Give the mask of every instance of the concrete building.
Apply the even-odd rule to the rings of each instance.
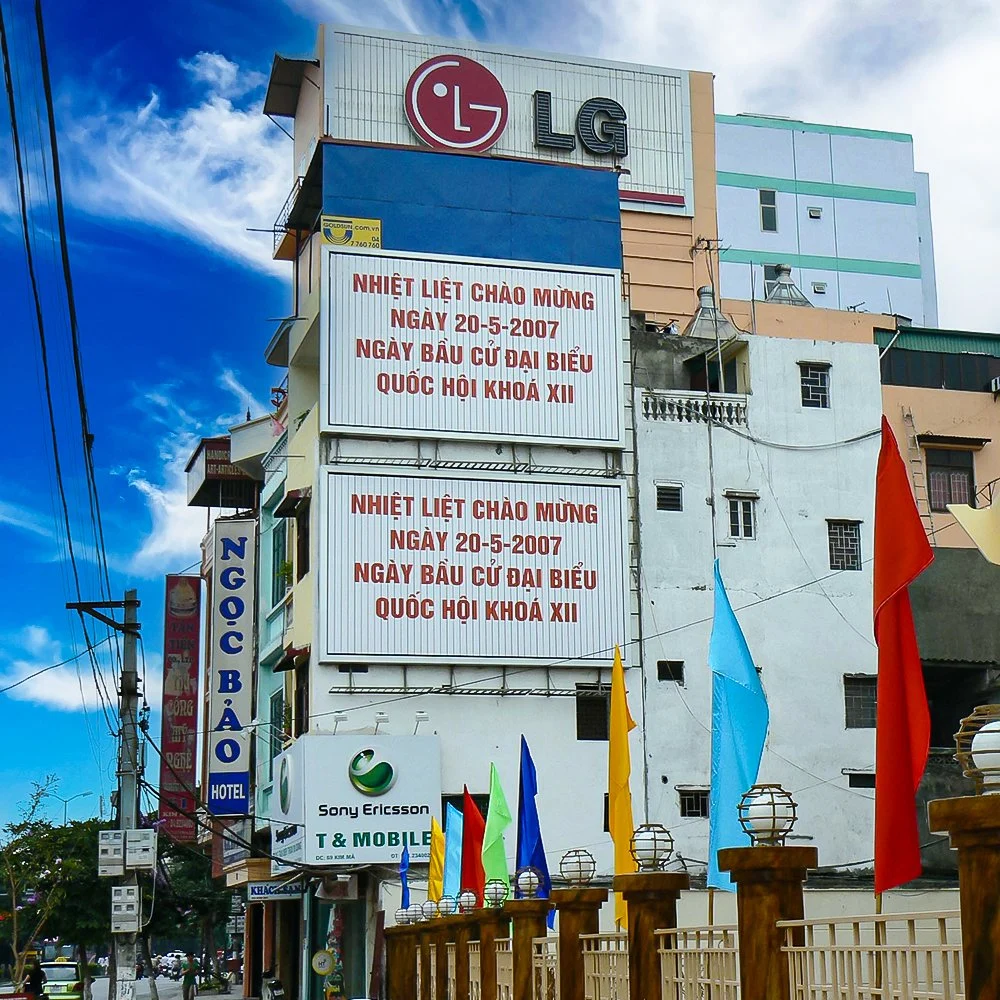
[[[909,134],[816,124],[785,118],[744,114],[716,116],[718,207],[721,289],[726,298],[766,299],[774,284],[776,264],[790,264],[795,282],[813,305],[833,309],[900,314],[919,324],[934,326],[938,321],[928,175],[915,171],[913,141]]]

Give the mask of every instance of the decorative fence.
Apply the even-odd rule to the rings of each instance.
[[[454,998],[456,994],[457,977],[456,972],[456,945],[453,941],[447,944],[447,969],[448,973],[447,994],[447,998]]]
[[[513,962],[512,943],[510,937],[496,940],[497,993],[497,1000],[511,1000],[513,992]]]
[[[437,945],[432,943],[428,950],[429,954],[427,974],[430,982],[430,997],[437,997],[436,957]]]
[[[584,964],[584,1000],[629,1000],[628,938],[625,934],[580,935]]]
[[[533,995],[536,1000],[559,1000],[559,939],[553,936],[547,936],[533,939]]]
[[[737,928],[732,925],[658,930],[656,934],[661,963],[662,995],[677,1000],[740,1000],[738,946]]]
[[[480,945],[479,941],[469,942],[468,948],[469,960],[469,1000],[481,1000],[481,958]]]
[[[745,425],[747,418],[747,399],[745,395],[715,393],[710,396],[703,392],[684,390],[672,390],[657,392],[645,392],[642,397],[642,414],[646,420],[671,421],[689,423],[709,423],[733,425]]]
[[[785,929],[786,941],[783,950],[788,957],[791,1000],[964,1000],[960,911],[934,912],[847,917],[823,920],[783,921],[777,925]]]

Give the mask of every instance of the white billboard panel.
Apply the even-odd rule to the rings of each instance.
[[[276,833],[271,872],[284,871],[299,865],[356,864],[398,864],[403,848],[407,846],[411,863],[429,861],[431,817],[440,818],[441,800],[440,744],[436,736],[384,736],[307,733],[297,739],[276,761],[278,780],[277,808],[272,817],[272,828]]]
[[[399,256],[325,248],[324,275],[327,290],[321,308],[324,431],[385,436],[447,435],[620,447],[623,428],[621,351],[623,327],[620,274],[613,270],[536,266],[500,265],[446,257]]]
[[[319,659],[324,662],[393,662],[603,664],[611,660],[611,646],[626,642],[628,582],[624,487],[619,482],[586,484],[493,478],[455,478],[432,475],[405,476],[382,471],[346,473],[328,466],[320,471],[321,510]]]
[[[593,167],[624,167],[619,184],[623,206],[640,202],[643,209],[686,215],[694,213],[690,83],[687,71],[488,46],[458,41],[328,27],[325,42],[325,130],[331,137],[353,141],[479,153]]]

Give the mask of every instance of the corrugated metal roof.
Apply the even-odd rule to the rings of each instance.
[[[893,349],[934,352],[950,354],[979,354],[1000,357],[1000,335],[995,334],[942,330],[912,327],[905,329],[893,343]],[[876,342],[880,348],[885,348],[895,338],[895,331],[875,330]]]

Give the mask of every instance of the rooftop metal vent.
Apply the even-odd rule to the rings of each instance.
[[[699,305],[697,310],[690,322],[686,325],[682,332],[682,336],[693,336],[708,339],[715,339],[718,331],[718,340],[725,341],[736,336],[740,333],[736,328],[715,305],[713,286],[703,286],[698,289]]]
[[[791,267],[786,264],[778,264],[775,268],[776,274],[775,281],[770,291],[767,295],[765,301],[771,303],[810,307],[813,305],[791,279]]]

